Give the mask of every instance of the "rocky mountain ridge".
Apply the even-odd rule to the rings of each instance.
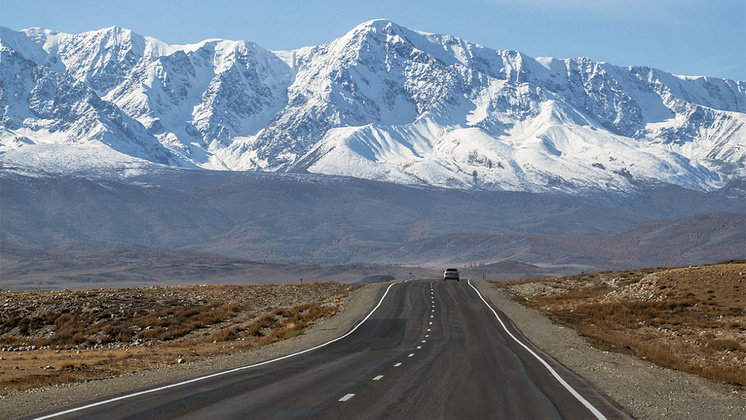
[[[126,173],[159,165],[216,170],[276,171],[341,175],[399,183],[464,189],[584,193],[599,191],[631,191],[648,184],[672,184],[699,191],[712,191],[746,176],[746,81],[683,77],[646,67],[620,67],[583,58],[571,59],[532,58],[515,51],[490,49],[449,35],[428,34],[404,28],[384,19],[363,23],[344,36],[323,45],[275,53],[248,41],[208,40],[192,45],[172,45],[116,27],[74,35],[42,29],[12,30],[0,27],[0,161],[6,166],[60,173],[81,171]]]

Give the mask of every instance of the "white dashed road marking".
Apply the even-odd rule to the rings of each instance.
[[[414,356],[414,353],[410,353],[407,357],[409,357],[410,358]]]
[[[394,367],[398,367],[402,365],[402,363],[400,362],[396,364],[395,363]]]
[[[378,381],[383,378],[383,375],[379,375],[375,377],[374,376],[373,381]]]
[[[348,394],[347,394],[338,400],[338,401],[342,402],[347,401],[354,397],[355,395],[354,393],[350,393]]]

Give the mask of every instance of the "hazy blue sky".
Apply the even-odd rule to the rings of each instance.
[[[135,0],[131,1],[81,0],[0,0],[0,25],[16,30],[32,27],[42,27],[68,33],[78,33],[116,25],[173,44],[193,43],[210,38],[252,41],[267,49],[284,50],[323,43],[341,36],[358,24],[376,18],[386,18],[406,27],[427,32],[451,34],[494,49],[514,49],[534,57],[546,56],[565,58],[582,56],[619,65],[645,65],[682,75],[701,75],[746,80],[746,0],[363,0],[281,0],[259,1],[222,0],[199,1],[187,0]]]

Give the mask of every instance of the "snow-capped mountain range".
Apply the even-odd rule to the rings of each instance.
[[[172,45],[116,27],[75,35],[35,28],[17,32],[0,26],[0,162],[3,166],[57,173],[111,171],[123,174],[158,165],[215,170],[240,170],[313,173],[348,176],[409,184],[468,189],[571,192],[628,191],[652,183],[672,184],[695,190],[711,191],[746,177],[746,81],[676,76],[650,67],[622,67],[581,58],[570,59],[532,58],[515,51],[489,49],[452,36],[421,33],[383,19],[361,24],[342,37],[323,45],[282,52],[270,51],[248,41],[209,40],[189,45]]]

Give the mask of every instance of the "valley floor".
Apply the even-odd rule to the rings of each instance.
[[[225,308],[226,320],[214,322],[222,328],[200,327],[176,339],[163,341],[165,330],[161,329],[152,343],[147,343],[148,331],[157,330],[158,317],[134,335],[139,335],[144,342],[135,346],[115,342],[97,345],[92,341],[58,349],[40,343],[35,350],[16,342],[10,352],[9,337],[17,334],[7,331],[0,336],[4,343],[0,368],[1,376],[0,417],[12,418],[50,407],[60,406],[104,395],[142,389],[253,363],[309,347],[342,334],[367,313],[386,283],[372,283],[355,289],[331,283],[318,283],[306,285],[257,285],[265,288],[251,310],[241,307],[241,300],[253,294],[248,286],[232,289],[227,286],[173,288],[117,289],[120,295],[139,295],[141,303],[173,300],[174,314],[161,314],[162,321],[179,314],[187,319],[201,316],[180,311],[177,302],[188,302],[192,306]],[[574,330],[554,322],[540,311],[517,303],[516,284],[500,284],[476,280],[477,286],[486,299],[509,316],[528,338],[559,361],[590,381],[636,418],[741,418],[746,412],[746,393],[743,386],[715,382],[696,375],[662,367],[630,354],[594,348]],[[3,292],[0,309],[3,319],[9,319],[8,307],[27,310],[32,307],[27,299],[37,299],[45,293],[53,296],[63,292]],[[112,319],[112,312],[101,297],[117,295],[110,291],[87,291],[97,293],[98,305],[88,305],[91,313],[98,307]],[[275,319],[277,328],[261,327],[253,342],[251,334],[260,319],[268,320],[267,314]],[[235,314],[226,306],[228,296],[237,296]],[[318,314],[316,321],[302,320],[302,312]],[[581,278],[557,280],[577,287]],[[297,325],[305,322],[316,324],[300,333]],[[60,331],[65,324],[63,319],[47,329]],[[41,387],[45,375],[57,379],[45,382],[58,384]],[[220,331],[234,331],[236,336],[217,337]],[[531,282],[524,282],[522,287],[527,290],[549,290],[526,285]],[[314,311],[309,303],[320,302],[318,308],[332,311]],[[151,364],[143,364],[143,353],[149,353]],[[544,279],[533,283],[546,285],[552,281]],[[104,334],[99,332],[88,335],[87,340]],[[180,340],[190,340],[181,347],[174,344]],[[308,302],[298,297],[309,294]],[[235,315],[247,311],[251,316]],[[73,307],[68,307],[68,313],[74,313]],[[80,295],[86,292],[67,292]]]

